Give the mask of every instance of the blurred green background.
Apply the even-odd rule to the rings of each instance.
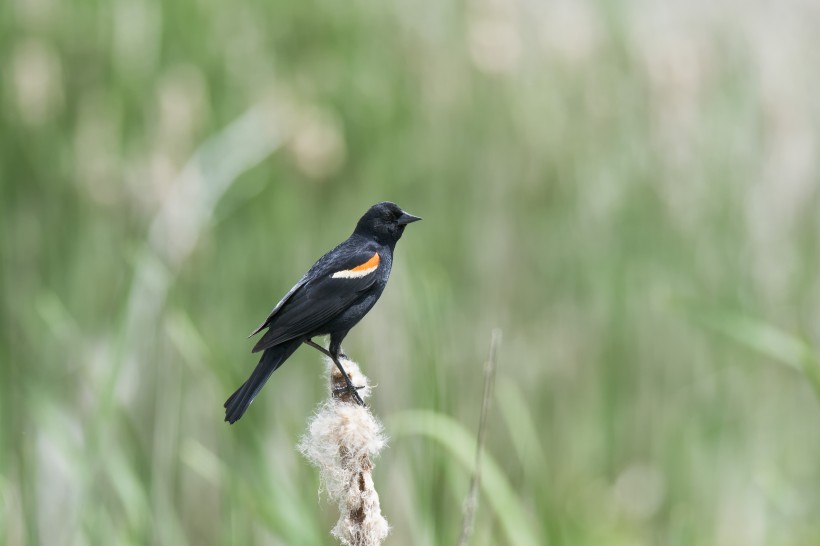
[[[385,198],[426,219],[405,232],[385,296],[344,345],[378,386],[371,404],[392,438],[374,473],[394,544],[454,544],[458,537],[481,401],[483,364],[494,326],[504,330],[474,544],[820,545],[820,376],[815,348],[820,340],[820,194],[818,180],[820,8],[814,2],[524,1],[513,0],[421,1],[7,0],[0,5],[0,539],[2,544],[328,544],[337,509],[317,496],[318,476],[294,448],[325,391],[321,355],[304,347],[275,375],[237,426],[223,424],[223,402],[256,365],[246,336],[317,257],[347,236],[366,207]]]

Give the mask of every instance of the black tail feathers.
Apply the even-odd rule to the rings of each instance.
[[[240,419],[272,373],[282,365],[302,343],[302,339],[297,339],[274,346],[265,350],[259,362],[249,378],[243,383],[241,387],[230,396],[224,404],[226,421],[232,424]]]

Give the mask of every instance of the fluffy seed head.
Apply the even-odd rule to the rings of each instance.
[[[381,516],[379,499],[371,477],[372,461],[386,444],[386,440],[381,423],[375,418],[368,408],[357,405],[350,394],[342,391],[346,385],[343,377],[333,364],[329,362],[330,398],[321,404],[317,412],[309,423],[307,434],[300,440],[299,448],[305,457],[320,470],[321,487],[339,507],[340,517],[331,533],[345,546],[374,546],[380,544],[389,532],[388,522]],[[369,398],[372,388],[356,363],[344,358],[341,361],[354,386],[364,388],[357,390],[362,399]]]

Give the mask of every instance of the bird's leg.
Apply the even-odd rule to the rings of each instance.
[[[308,339],[303,342],[318,350],[330,358],[334,363],[342,375],[347,386],[345,390],[351,394],[356,402],[361,406],[366,407],[366,405],[357,392],[358,388],[353,385],[351,380],[336,356],[335,356],[329,351],[320,345],[312,341],[312,339]],[[334,394],[338,394],[335,391]]]
[[[348,331],[340,331],[331,334],[329,340],[328,350],[330,354],[343,376],[347,385],[347,389],[337,389],[333,392],[338,396],[345,392],[352,396],[360,405],[365,406],[363,401],[357,391],[360,387],[354,387],[347,374],[340,364],[340,358],[347,358],[342,349],[341,344]]]

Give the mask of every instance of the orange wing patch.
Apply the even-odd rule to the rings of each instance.
[[[335,272],[332,276],[332,278],[360,278],[372,273],[378,268],[380,261],[380,255],[376,252],[368,261],[351,269]]]
[[[378,253],[374,253],[374,255],[366,262],[348,271],[355,272],[363,271],[368,269],[375,268],[379,265],[380,261],[380,257]]]

